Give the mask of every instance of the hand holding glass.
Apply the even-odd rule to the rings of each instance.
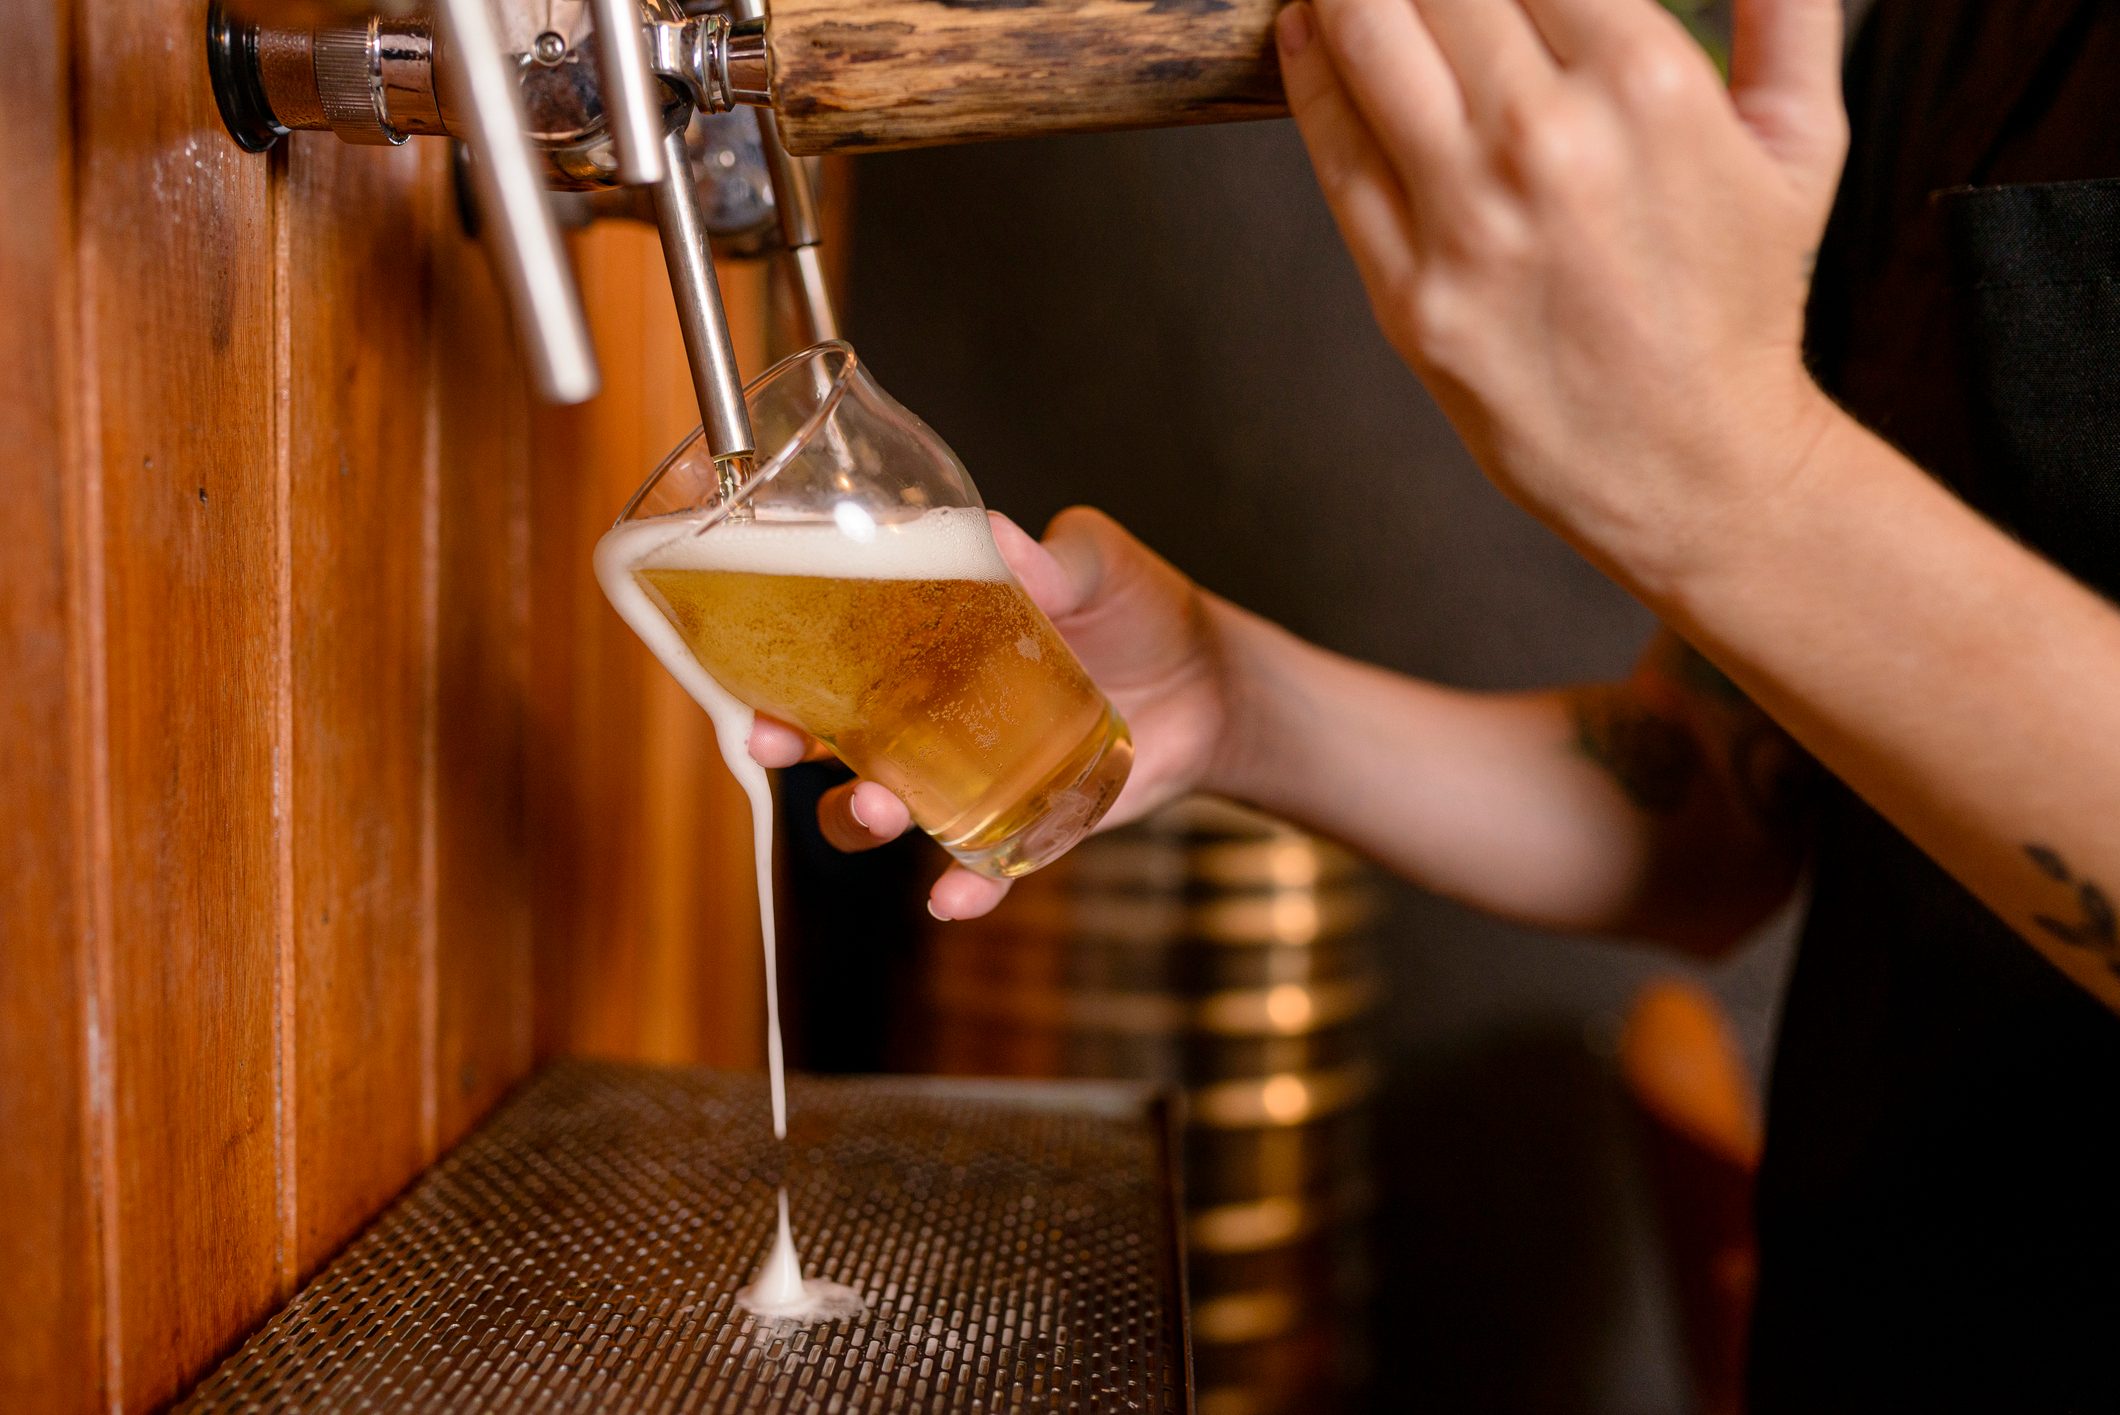
[[[738,480],[716,466],[696,433],[656,470],[597,549],[599,573],[617,608],[711,713],[720,693],[817,736],[855,771],[898,794],[916,822],[968,868],[997,879],[1023,875],[1056,858],[1094,827],[1123,787],[1133,756],[1126,726],[1001,560],[972,480],[945,443],[876,384],[848,345],[835,340],[782,361],[745,390],[763,460]],[[644,624],[628,606],[643,596],[662,623]]]

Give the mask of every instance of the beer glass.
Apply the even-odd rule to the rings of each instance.
[[[1127,727],[999,557],[980,498],[962,464],[937,435],[878,386],[848,343],[833,340],[782,360],[745,389],[760,455],[754,466],[717,466],[696,432],[652,473],[597,549],[599,576],[616,607],[720,724],[737,703],[806,729],[857,772],[897,793],[919,826],[969,869],[997,878],[1019,877],[1060,856],[1095,825],[1121,790],[1133,758]]]

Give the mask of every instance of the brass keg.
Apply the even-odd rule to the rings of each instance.
[[[1351,1389],[1365,1360],[1366,1228],[1372,1202],[1369,1113],[1377,1063],[1371,1020],[1381,988],[1368,927],[1379,905],[1375,886],[1354,856],[1329,843],[1235,806],[1195,799],[1083,844],[1062,861],[1024,880],[989,919],[932,928],[922,951],[920,1031],[914,1051],[929,1069],[949,1074],[1150,1079],[1182,1090],[1192,1336],[1202,1415],[1260,1415],[1328,1410]]]

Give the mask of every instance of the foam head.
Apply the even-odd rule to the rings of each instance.
[[[857,514],[842,514],[834,521],[726,521],[700,534],[654,522],[614,530],[610,539],[629,570],[704,570],[841,579],[942,579],[996,581],[1008,578],[983,512],[976,508],[937,508],[906,520],[877,522],[852,507]]]

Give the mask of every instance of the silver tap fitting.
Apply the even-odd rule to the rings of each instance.
[[[379,15],[357,23],[328,25],[313,32],[312,63],[318,101],[326,123],[342,140],[356,144],[398,145],[412,136],[447,132],[436,91],[433,30],[424,18],[389,19]]]
[[[439,56],[434,24],[423,16],[378,14],[326,23],[310,31],[267,29],[232,20],[216,4],[211,15],[210,54],[224,118],[239,144],[258,151],[291,129],[328,129],[350,143],[393,146],[412,136],[466,136],[465,120]],[[564,47],[555,56],[536,46],[565,43],[563,36],[544,32],[513,60],[522,77],[530,131],[546,165],[549,184],[562,191],[614,188],[660,167],[660,134],[645,165],[624,161],[622,134],[642,139],[646,123],[636,97],[620,115],[600,92],[597,75],[584,79]],[[737,19],[715,12],[689,16],[666,4],[652,4],[642,20],[641,49],[649,79],[644,95],[661,102],[663,133],[680,129],[688,107],[712,115],[741,106],[770,107],[772,89],[763,18]]]

